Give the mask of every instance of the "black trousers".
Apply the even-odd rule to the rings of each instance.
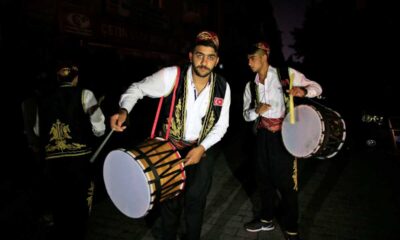
[[[286,149],[283,144],[281,133],[280,131],[273,133],[265,129],[259,129],[256,138],[257,144],[256,157],[258,185],[260,191],[261,201],[261,207],[256,214],[257,217],[267,220],[272,220],[275,216],[275,203],[277,190],[281,196],[281,204],[283,211],[283,227],[286,231],[293,232],[297,232],[298,224],[298,216],[297,181],[297,168],[295,159]]]
[[[185,168],[186,178],[184,191],[176,197],[162,202],[160,205],[162,227],[161,234],[163,240],[175,240],[177,236],[182,211],[183,209],[183,216],[186,232],[185,239],[192,240],[196,240],[200,239],[204,213],[206,204],[206,199],[210,189],[212,181],[212,176],[214,167],[216,148],[213,147],[207,151],[207,156],[201,159],[199,163],[195,165],[190,165]]]
[[[57,239],[73,239],[80,240],[85,238],[87,222],[89,216],[88,193],[89,188],[91,185],[90,164],[87,157],[76,157],[72,158],[64,158],[47,160],[48,166],[50,185],[52,207],[52,211],[54,220],[55,234]]]

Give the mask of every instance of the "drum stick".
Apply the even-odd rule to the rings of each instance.
[[[290,94],[289,97],[289,109],[290,119],[290,123],[293,124],[295,123],[294,104],[294,102],[293,95]],[[293,85],[293,81],[294,75],[293,72],[291,75],[290,73],[289,80],[290,78],[289,86],[289,90],[292,89]]]
[[[179,164],[184,163],[185,163],[187,159],[186,158],[182,158],[184,159],[179,160],[173,164],[171,165],[171,169],[172,168]]]
[[[90,160],[89,159],[90,163],[93,163],[104,146],[105,144],[111,136],[114,131],[114,129],[112,129],[108,134],[101,144],[96,151],[92,156]]]

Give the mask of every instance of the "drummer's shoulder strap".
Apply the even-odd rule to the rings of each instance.
[[[171,130],[170,134],[174,137],[181,139],[183,136],[184,128],[185,124],[176,124],[177,121],[181,123],[185,121],[186,114],[184,114],[186,110],[186,99],[185,101],[186,93],[186,73],[189,66],[190,65],[186,64],[181,66],[177,66],[178,69],[180,69],[177,73],[176,80],[179,83],[174,87],[176,87],[175,92],[175,101],[172,100],[174,95],[172,91],[169,95],[165,97],[165,103],[163,107],[162,119],[169,119],[171,112],[171,106],[172,108]],[[165,122],[161,120],[161,124],[163,131],[167,132]]]
[[[278,76],[282,86],[282,90],[284,91],[284,94],[286,94],[286,90],[290,89],[289,88],[289,68],[287,66],[283,66],[281,67],[277,67],[277,70]]]
[[[254,80],[253,80],[249,81],[250,92],[251,94],[251,99],[250,108],[255,108],[257,104],[258,100],[257,101],[258,97],[257,99],[258,92],[256,90],[256,84]]]
[[[257,103],[259,98],[257,97],[258,95],[258,91],[256,91],[256,84],[254,80],[250,80],[252,81],[249,81],[249,84],[251,96],[250,108],[256,108]],[[252,121],[250,126],[253,133],[255,136],[257,133],[257,129],[260,118],[261,117],[257,117],[254,121]]]
[[[251,94],[251,99],[250,108],[255,108],[256,103],[256,99],[254,97],[256,93],[255,90],[255,85],[254,81],[249,81],[250,92]]]
[[[278,75],[278,76],[282,86],[282,88],[284,99],[286,104],[284,105],[288,106],[289,100],[289,96],[287,92],[287,89],[288,91],[290,86],[289,73],[289,68],[286,66],[276,67]]]

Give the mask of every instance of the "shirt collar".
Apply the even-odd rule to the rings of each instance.
[[[270,65],[268,68],[266,78],[264,82],[264,83],[268,81],[267,80],[271,78],[272,74],[275,74],[275,68]],[[255,79],[255,83],[257,84],[260,84],[260,80],[259,75],[257,72]]]

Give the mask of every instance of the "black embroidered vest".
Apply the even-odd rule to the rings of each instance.
[[[85,114],[82,105],[82,89],[75,87],[59,87],[53,92],[41,98],[39,106],[39,126],[41,139],[42,143],[45,147],[45,158],[48,159],[79,156],[89,154],[91,153],[91,149],[89,146],[89,140],[92,135],[91,126],[89,116]]]
[[[211,90],[208,109],[202,120],[202,129],[198,141],[199,144],[207,135],[218,120],[221,114],[222,104],[224,100],[227,84],[224,78],[216,73],[212,73],[211,80]],[[179,84],[176,91],[176,95],[175,106],[173,112],[171,124],[170,136],[176,140],[183,140],[185,130],[186,112],[187,105],[186,107],[187,88],[186,77],[189,65],[186,65],[180,68]],[[163,123],[165,123],[163,127],[165,132],[173,93],[172,91],[165,99],[165,103],[163,106]]]

